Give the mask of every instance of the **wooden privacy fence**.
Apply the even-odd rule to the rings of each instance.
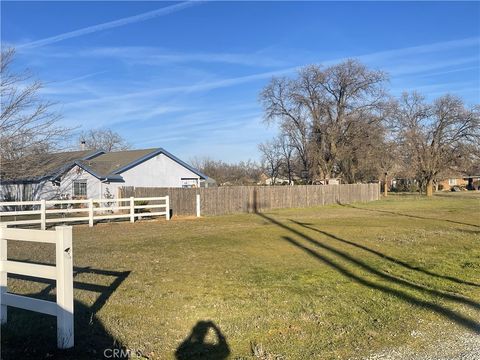
[[[18,202],[0,202],[0,209],[8,209],[0,212],[0,217],[8,217],[9,220],[2,219],[0,223],[6,225],[23,225],[40,224],[43,231],[48,223],[84,222],[88,221],[90,227],[98,220],[129,218],[130,222],[134,222],[136,218],[141,218],[151,216],[165,216],[168,221],[170,218],[169,196],[163,196],[161,197],[135,197],[112,199],[59,200],[22,201]],[[12,220],[11,217],[19,217]],[[71,217],[64,217],[68,214]],[[48,217],[52,215],[56,217]]]
[[[276,186],[240,186],[205,188],[165,188],[143,187],[120,187],[118,195],[122,197],[137,196],[147,197],[152,196],[168,196],[173,214],[178,215],[195,215],[197,206],[196,195],[200,195],[200,212],[204,215],[219,215],[246,212],[252,212],[283,208],[298,208],[340,203],[365,202],[378,200],[380,195],[378,182],[369,184],[316,185]]]
[[[0,319],[2,324],[7,323],[7,306],[10,306],[51,315],[57,317],[57,346],[62,349],[71,348],[74,344],[74,332],[73,285],[72,244],[72,228],[68,226],[59,226],[53,231],[8,228],[4,224],[0,228]],[[41,265],[17,261],[9,261],[7,257],[7,244],[8,240],[56,244],[56,265]],[[56,280],[56,303],[49,301],[8,293],[7,273],[53,280]]]

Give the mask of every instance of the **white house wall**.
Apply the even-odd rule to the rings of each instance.
[[[23,184],[1,184],[0,189],[0,201],[20,201],[22,198],[23,188]]]
[[[111,194],[116,196],[118,187],[124,186],[147,187],[182,187],[182,178],[196,179],[197,185],[198,187],[199,176],[162,153],[135,166],[119,174],[123,177],[124,182],[117,183],[103,184],[104,188],[108,188]]]
[[[0,187],[0,201],[22,201],[46,199],[53,199],[58,198],[59,192],[60,191],[58,187],[53,187],[51,182],[42,182],[38,183],[18,184],[2,184]]]
[[[89,173],[76,166],[60,178],[60,185],[58,186],[54,185],[51,181],[46,181],[38,183],[28,184],[2,184],[0,187],[0,195],[2,199],[15,200],[19,201],[24,200],[37,200],[44,199],[48,200],[53,199],[71,199],[73,196],[73,180],[87,180],[87,197],[92,198],[99,198],[101,193],[100,185],[100,181]],[[23,197],[25,186],[31,186],[31,198],[27,199]]]
[[[103,195],[100,188],[101,184],[100,180],[86,171],[79,167],[75,166],[61,178],[61,193],[70,198],[73,196],[73,181],[78,180],[86,180],[87,184],[87,198],[98,198],[103,197]]]

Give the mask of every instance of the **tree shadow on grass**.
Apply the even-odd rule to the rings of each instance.
[[[283,239],[296,246],[334,269],[343,275],[360,284],[383,292],[396,297],[401,300],[416,306],[430,310],[470,330],[480,334],[480,323],[470,318],[431,301],[427,301],[411,295],[402,289],[400,290],[389,286],[378,284],[348,269],[339,263],[330,259],[316,251],[311,249],[289,236],[283,236]],[[394,276],[377,269],[365,262],[357,259],[345,252],[328,245],[322,243],[316,240],[300,231],[264,214],[257,212],[257,215],[286,230],[298,236],[312,245],[316,246],[328,251],[341,258],[349,264],[378,277],[383,280],[387,281],[393,285],[400,286],[422,292],[439,298],[464,304],[472,307],[476,309],[480,309],[480,304],[468,298],[454,294],[441,291],[423,286],[402,278]]]
[[[340,242],[359,248],[375,255],[381,258],[389,261],[393,263],[414,271],[420,272],[430,276],[440,278],[451,281],[457,283],[471,286],[480,287],[480,284],[467,281],[446,275],[439,274],[417,267],[411,265],[401,260],[392,257],[381,252],[355,242],[344,239],[322,230],[315,228],[313,224],[300,222],[290,219],[290,221],[298,225],[313,231],[317,232]]]
[[[438,193],[434,194],[434,197],[439,197],[452,199],[456,199],[461,198],[469,200],[479,200],[480,198],[480,197],[473,197],[472,194],[468,194],[468,192],[466,193],[469,195],[457,194],[459,193],[447,194]],[[478,194],[477,192],[473,192],[474,195]]]
[[[424,220],[430,220],[447,222],[459,225],[469,226],[477,228],[480,228],[480,225],[473,224],[456,221],[447,219],[435,218],[421,216],[401,213],[393,211],[366,208],[358,207],[351,204],[343,204],[339,202],[337,202],[338,205],[355,209],[373,212],[385,213],[400,216]]]
[[[176,360],[202,359],[209,360],[222,360],[227,358],[231,352],[225,337],[217,326],[211,321],[199,321],[192,329],[191,333],[178,347],[175,353]],[[216,343],[207,342],[207,337],[211,329],[216,339]]]
[[[74,267],[74,277],[83,273],[91,273],[96,275],[113,277],[113,281],[107,286],[74,281],[74,288],[99,293],[98,297],[92,305],[88,305],[79,301],[74,301],[74,332],[75,344],[73,349],[59,350],[56,346],[56,317],[36,313],[12,307],[8,307],[8,323],[2,326],[2,337],[1,342],[2,360],[16,359],[105,359],[105,350],[107,355],[112,355],[116,351],[116,359],[127,359],[128,355],[125,346],[108,331],[96,314],[105,304],[108,299],[128,276],[130,272],[126,271],[122,272],[94,269],[87,267],[82,268]],[[26,295],[32,297],[55,302],[55,296],[51,293],[55,287],[55,283],[48,280],[16,275],[12,275],[8,277],[24,280],[33,280],[48,285],[38,293]]]
[[[458,313],[438,304],[420,299],[409,294],[404,291],[400,290],[376,283],[370,280],[364,278],[354,273],[338,263],[313,250],[290,237],[284,235],[283,239],[317,259],[336,270],[341,274],[350,279],[362,285],[388,294],[400,299],[405,302],[415,306],[423,308],[427,310],[432,311],[480,335],[480,324],[474,320]]]

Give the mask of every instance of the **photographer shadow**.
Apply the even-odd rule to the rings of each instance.
[[[230,350],[225,337],[217,326],[211,321],[199,321],[192,329],[190,334],[178,347],[175,353],[175,357],[177,360],[198,359],[220,360],[225,359],[229,356]],[[217,342],[213,343],[207,342],[207,337],[211,329],[214,332]]]

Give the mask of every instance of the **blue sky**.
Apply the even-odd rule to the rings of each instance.
[[[147,2],[129,2],[125,1],[41,2],[1,1],[1,46],[16,46],[18,54],[16,67],[29,67],[46,85],[42,95],[58,103],[58,110],[62,112],[64,124],[84,129],[108,127],[117,131],[137,148],[161,146],[187,160],[197,156],[207,156],[228,161],[258,159],[257,144],[271,137],[277,130],[262,123],[262,111],[257,95],[273,76],[293,76],[298,67],[314,63],[329,65],[350,57],[356,57],[371,67],[386,70],[390,75],[389,88],[394,95],[406,90],[418,90],[431,99],[448,92],[459,95],[469,104],[480,103],[480,2],[213,2],[189,3],[151,1]]]

